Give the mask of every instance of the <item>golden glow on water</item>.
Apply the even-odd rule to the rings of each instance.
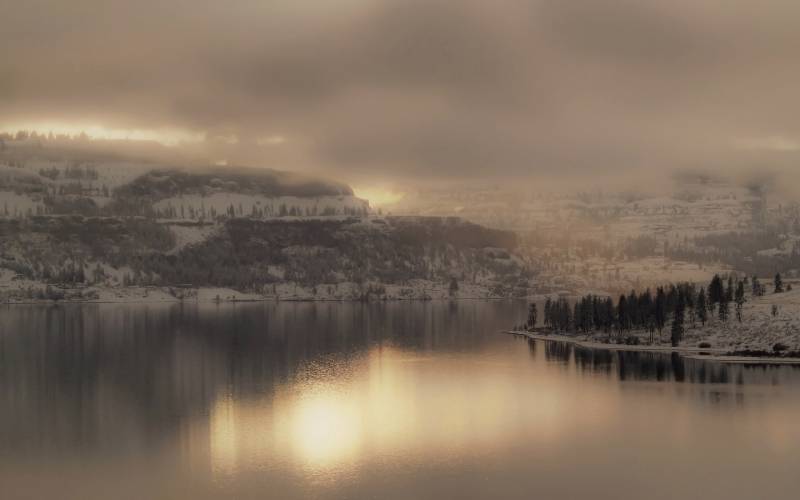
[[[220,398],[214,406],[210,416],[211,420],[210,437],[210,453],[213,458],[212,465],[214,472],[220,474],[229,474],[237,470],[237,456],[239,449],[237,435],[236,408],[231,398]]]
[[[287,414],[288,422],[279,422],[278,431],[283,428],[279,425],[288,424],[293,454],[306,463],[316,466],[325,466],[353,457],[360,447],[362,422],[357,405],[352,401],[337,393],[323,389],[304,395],[289,404],[291,408]]]
[[[211,413],[210,433],[212,470],[220,474],[229,474],[279,457],[301,470],[331,479],[375,457],[390,456],[397,460],[433,460],[486,453],[494,449],[510,446],[522,436],[545,447],[573,429],[588,417],[594,425],[612,420],[617,391],[602,389],[583,395],[581,400],[590,413],[574,413],[570,394],[561,394],[561,383],[516,384],[514,371],[470,357],[430,358],[407,354],[397,349],[374,349],[365,359],[341,361],[356,366],[351,373],[338,374],[335,360],[290,384],[262,400],[239,402],[223,397]],[[469,385],[464,383],[463,371],[471,372]]]
[[[30,360],[2,366],[0,408],[0,488],[2,498],[194,498],[306,498],[525,499],[619,498],[622,490],[628,498],[785,498],[797,489],[796,461],[800,453],[800,373],[792,367],[743,367],[663,355],[581,350],[558,344],[533,343],[493,332],[511,316],[508,304],[463,302],[454,304],[253,304],[197,310],[184,306],[83,306],[76,308],[13,307],[2,315],[0,342],[8,359]],[[71,366],[74,359],[94,365],[75,381],[51,366]],[[472,325],[489,317],[489,324]]]

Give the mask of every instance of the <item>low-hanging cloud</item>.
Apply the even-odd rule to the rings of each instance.
[[[0,42],[0,115],[5,122],[66,121],[101,123],[117,128],[148,129],[175,128],[206,134],[201,153],[233,162],[317,172],[351,181],[472,180],[651,178],[655,175],[690,169],[737,172],[755,169],[793,170],[799,151],[769,145],[800,142],[800,119],[793,105],[800,82],[800,65],[794,48],[800,46],[800,4],[794,1],[680,0],[504,0],[493,2],[474,0],[293,0],[220,2],[174,1],[29,0],[5,7]]]

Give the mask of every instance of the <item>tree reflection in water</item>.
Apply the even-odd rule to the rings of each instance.
[[[529,349],[532,356],[542,351],[546,360],[564,367],[573,367],[577,371],[589,374],[600,374],[623,381],[651,381],[730,386],[739,386],[747,384],[768,385],[776,385],[800,382],[800,365],[773,365],[753,363],[729,363],[683,356],[678,353],[661,353],[590,348],[565,342],[532,340],[529,341]]]

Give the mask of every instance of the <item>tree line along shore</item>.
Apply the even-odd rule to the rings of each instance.
[[[615,300],[609,296],[588,294],[577,298],[546,297],[541,317],[538,304],[534,302],[529,305],[525,322],[515,327],[515,331],[570,335],[584,335],[600,342],[633,345],[657,345],[667,343],[674,347],[685,345],[689,341],[698,341],[696,347],[711,348],[713,343],[723,344],[735,355],[800,357],[800,345],[794,345],[800,337],[800,325],[793,318],[783,314],[781,297],[793,296],[792,285],[784,283],[782,276],[776,273],[768,287],[756,276],[740,277],[732,272],[726,276],[715,275],[707,285],[685,282],[622,294]]]

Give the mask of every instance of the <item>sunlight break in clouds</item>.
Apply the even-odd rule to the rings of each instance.
[[[353,190],[356,197],[368,200],[371,206],[375,208],[396,204],[405,198],[405,193],[381,187],[373,186],[368,187],[353,187]]]
[[[192,132],[188,130],[176,128],[142,129],[128,129],[107,127],[101,124],[92,124],[75,122],[71,123],[64,122],[36,121],[15,123],[0,127],[0,132],[13,134],[19,131],[35,132],[40,135],[47,135],[51,133],[55,135],[66,135],[76,137],[85,134],[92,139],[109,140],[153,141],[168,146],[177,145],[183,143],[197,143],[205,140],[205,133]]]
[[[7,121],[100,121],[109,130],[96,134],[114,138],[137,137],[171,143],[198,138],[192,131],[238,136],[238,145],[210,142],[192,153],[237,164],[319,173],[359,185],[410,181],[451,186],[453,180],[515,184],[525,181],[597,188],[598,184],[653,185],[653,176],[696,167],[724,174],[732,169],[793,169],[797,154],[772,155],[775,149],[792,153],[800,150],[780,143],[757,149],[731,148],[730,138],[800,137],[800,122],[792,105],[800,79],[795,47],[800,43],[800,2],[786,0],[742,1],[695,0],[653,1],[623,0],[564,1],[388,0],[232,2],[120,2],[43,0],[21,3],[3,11],[4,29],[0,31],[0,114]]]

